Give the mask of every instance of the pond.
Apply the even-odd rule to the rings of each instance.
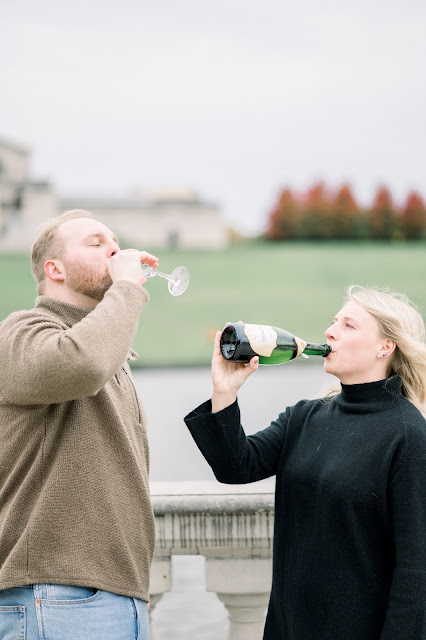
[[[214,476],[195,445],[183,420],[184,416],[210,397],[212,388],[210,368],[158,369],[137,369],[133,371],[133,377],[147,415],[151,458],[151,468],[150,477],[152,481],[212,480]],[[249,378],[240,391],[239,398],[243,425],[247,433],[253,433],[269,425],[285,407],[293,404],[303,398],[313,397],[323,387],[337,379],[323,372],[321,357],[310,361],[300,360],[277,366],[262,366]]]

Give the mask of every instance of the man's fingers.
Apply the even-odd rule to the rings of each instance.
[[[154,267],[157,267],[159,263],[159,259],[155,256],[145,251],[141,251],[133,248],[128,248],[121,251],[114,255],[125,254],[138,254],[140,261]]]
[[[159,263],[159,259],[155,256],[145,251],[139,251],[141,263],[142,262],[154,267],[157,267]]]

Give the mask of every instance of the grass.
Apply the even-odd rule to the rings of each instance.
[[[312,341],[323,341],[325,329],[341,305],[346,287],[353,282],[364,285],[385,286],[406,293],[421,309],[426,310],[426,291],[425,282],[426,264],[424,243],[295,243],[273,244],[254,242],[233,247],[221,252],[173,251],[158,251],[161,271],[169,272],[176,266],[185,265],[191,273],[190,287],[181,297],[174,297],[169,294],[164,280],[153,278],[146,285],[151,295],[151,300],[141,313],[139,330],[133,345],[140,355],[139,366],[187,365],[206,364],[210,361],[213,335],[228,321],[242,321],[279,326]],[[28,256],[4,253],[0,258],[0,320],[12,311],[23,308],[32,308],[36,293]]]

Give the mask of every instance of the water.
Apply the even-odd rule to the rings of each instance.
[[[212,389],[210,368],[189,368],[187,369],[172,369],[136,370],[133,374],[135,383],[143,403],[147,416],[151,458],[150,476],[152,481],[214,480],[214,476],[192,439],[183,420],[184,416],[210,397]],[[312,358],[311,362],[303,360],[292,362],[278,366],[262,366],[249,378],[240,390],[239,397],[243,425],[248,435],[269,425],[285,407],[293,404],[303,398],[313,397],[327,382],[333,382],[334,378],[323,372],[321,358]]]
[[[151,456],[151,481],[214,480],[214,476],[192,439],[183,421],[184,416],[210,396],[212,388],[210,371],[207,367],[194,369],[144,370],[134,370],[134,380],[147,413]],[[159,601],[152,616],[152,626],[153,640],[226,640],[229,615],[214,593],[205,592],[205,561],[203,557],[189,556],[174,556],[172,560],[172,590]],[[311,362],[299,361],[279,366],[262,367],[248,379],[240,391],[239,400],[244,428],[249,435],[269,425],[285,407],[293,404],[300,399],[314,396],[321,388],[335,379],[323,373],[321,358],[312,358]]]

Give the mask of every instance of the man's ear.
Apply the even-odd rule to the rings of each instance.
[[[52,280],[57,281],[64,281],[64,268],[62,262],[59,260],[47,260],[44,266],[44,272],[47,277]]]

